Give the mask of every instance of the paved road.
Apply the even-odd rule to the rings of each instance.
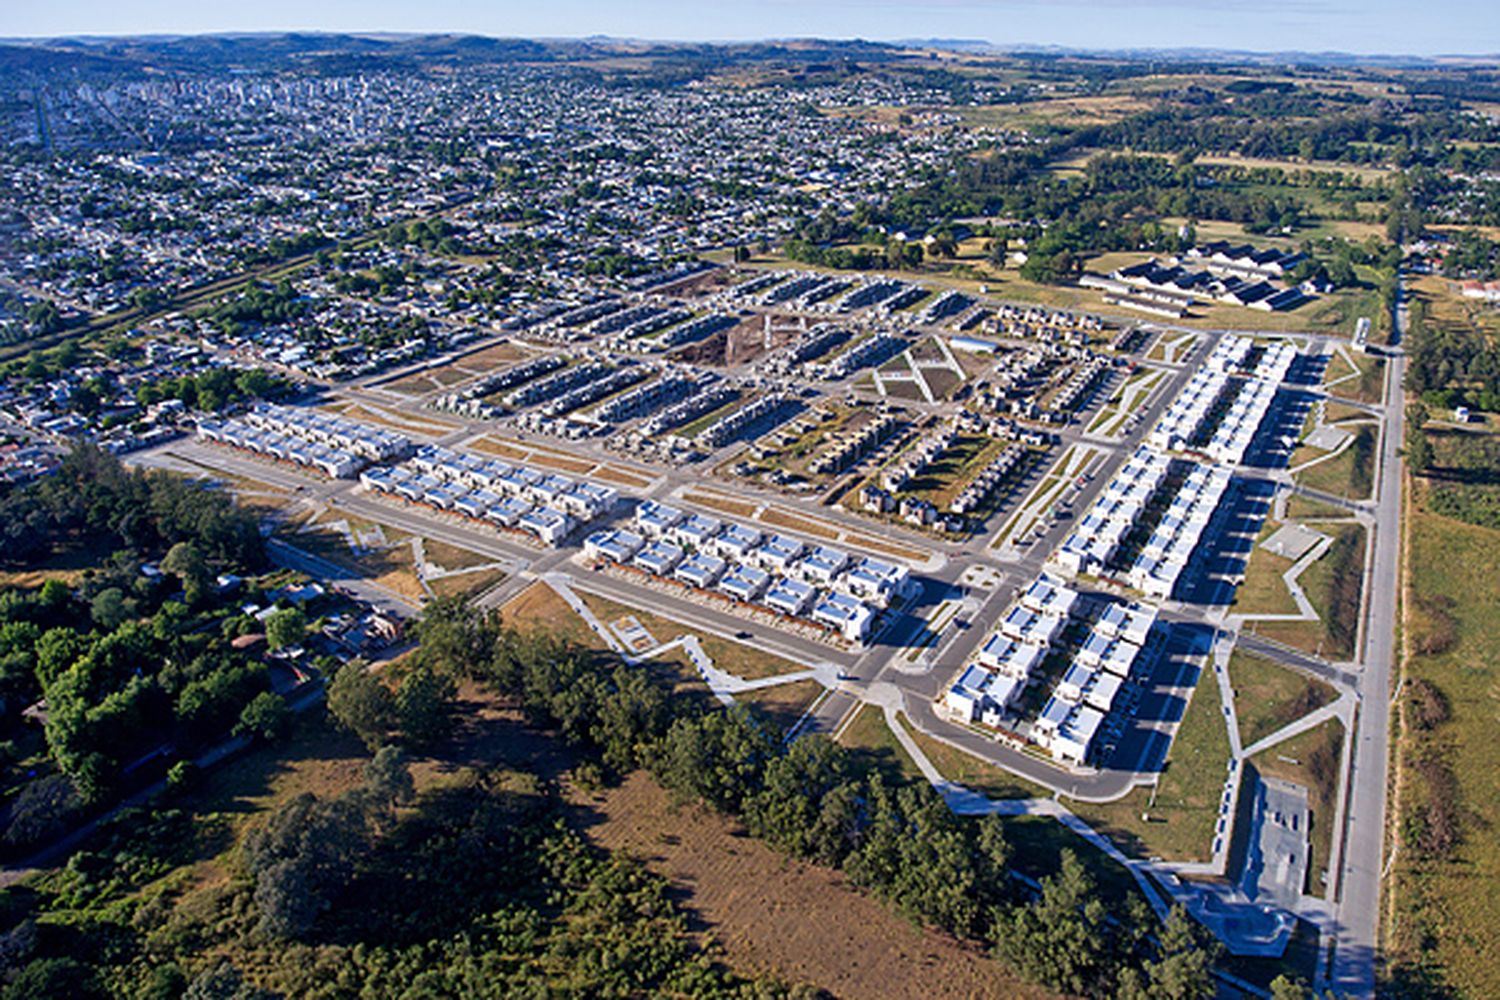
[[[1375,585],[1369,588],[1360,692],[1362,704],[1351,760],[1343,862],[1338,881],[1338,930],[1329,984],[1336,992],[1357,996],[1373,996],[1377,954],[1386,808],[1386,789],[1389,749],[1389,704],[1394,663],[1401,512],[1401,464],[1399,452],[1403,437],[1404,411],[1402,388],[1405,364],[1404,353],[1392,353],[1387,359],[1386,422],[1379,457],[1375,544],[1371,579]],[[1404,301],[1397,310],[1393,344],[1398,344],[1406,323]]]

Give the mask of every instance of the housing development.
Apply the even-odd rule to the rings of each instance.
[[[282,35],[0,43],[0,758],[4,763],[1,996],[1488,996],[1500,991],[1500,960],[1472,936],[1497,921],[1490,671],[1494,667],[1500,335],[1500,124],[1491,70],[1435,61],[1164,61],[911,43],[717,45]]]

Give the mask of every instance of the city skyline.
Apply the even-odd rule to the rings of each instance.
[[[1451,0],[1430,4],[1415,23],[1391,0],[1359,5],[1337,0],[1299,0],[1270,14],[1263,6],[1234,0],[1197,4],[1174,0],[1135,3],[1112,0],[881,0],[873,3],[827,0],[795,3],[783,0],[708,9],[676,0],[651,0],[626,6],[591,0],[566,0],[546,6],[477,4],[469,0],[438,0],[420,5],[391,0],[356,3],[339,0],[310,9],[286,0],[270,0],[251,9],[188,4],[178,0],[109,5],[96,0],[65,0],[0,13],[0,36],[16,38],[291,31],[431,33],[457,32],[502,37],[616,37],[672,41],[727,42],[799,37],[860,38],[879,41],[938,38],[984,41],[1000,46],[1050,45],[1084,49],[1217,49],[1264,52],[1335,52],[1372,55],[1490,55],[1500,34],[1500,9],[1483,10]]]

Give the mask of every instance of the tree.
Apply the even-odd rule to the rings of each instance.
[[[352,877],[355,862],[368,848],[368,830],[363,809],[351,797],[322,801],[310,793],[302,793],[273,812],[264,825],[248,834],[243,844],[243,856],[254,885],[253,898],[261,916],[261,928],[273,936],[295,938],[306,934]]]
[[[122,590],[116,587],[111,587],[97,593],[90,605],[91,619],[106,630],[115,630],[132,616],[131,607]]]
[[[993,928],[997,954],[1028,979],[1068,993],[1097,996],[1106,990],[1107,966],[1105,910],[1093,882],[1072,850],[1062,850],[1060,871],[1041,881],[1041,897],[1031,904],[1014,907]]]
[[[263,691],[250,700],[241,711],[233,733],[237,735],[244,735],[267,742],[275,742],[287,734],[292,720],[291,714],[283,697],[275,692]]]
[[[20,971],[0,995],[5,1000],[33,1000],[37,998],[66,997],[72,1000],[104,1000],[108,995],[100,986],[93,971],[70,956],[35,959]]]
[[[1306,1000],[1310,995],[1305,983],[1297,978],[1292,978],[1283,974],[1278,976],[1270,983],[1270,990],[1271,1000]]]
[[[182,1000],[274,1000],[278,995],[258,988],[245,981],[239,971],[229,962],[225,960],[210,968],[206,969],[194,978],[181,995]]]
[[[1158,954],[1154,959],[1146,962],[1141,970],[1127,969],[1122,975],[1118,995],[1121,1000],[1208,1000],[1216,995],[1216,985],[1210,973],[1216,952],[1207,946],[1197,925],[1179,905],[1173,908],[1158,935]]]
[[[384,743],[392,726],[395,707],[389,689],[360,661],[351,661],[339,669],[328,689],[328,706],[338,723],[356,735],[373,751]]]
[[[452,702],[456,692],[455,684],[448,676],[438,673],[425,664],[420,664],[399,683],[394,702],[396,724],[404,740],[415,746],[428,746],[448,735],[452,727]]]
[[[196,606],[208,592],[213,582],[213,577],[200,551],[190,542],[183,541],[173,545],[161,562],[160,570],[175,575],[182,582],[186,603],[190,606]]]
[[[305,639],[307,630],[307,620],[303,611],[297,607],[278,609],[266,619],[266,635],[268,647],[273,651],[298,645]]]
[[[364,780],[362,791],[370,808],[387,822],[393,819],[396,806],[409,804],[415,797],[415,788],[405,754],[399,747],[388,745],[380,748],[364,769]]]

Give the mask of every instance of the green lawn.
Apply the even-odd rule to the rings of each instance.
[[[943,777],[993,799],[1051,798],[1051,791],[922,733],[907,723],[907,729],[922,752]]]
[[[1307,714],[1335,700],[1337,693],[1331,686],[1261,656],[1237,649],[1232,653],[1229,663],[1229,675],[1234,690],[1236,713],[1242,746],[1248,747]]]
[[[1299,494],[1288,495],[1285,508],[1288,520],[1297,521],[1316,519],[1347,518],[1352,513],[1345,508],[1312,499]]]
[[[883,710],[879,706],[865,704],[860,707],[856,716],[840,736],[838,742],[851,750],[858,751],[867,768],[880,771],[889,782],[899,784],[924,780],[915,762],[900,745],[884,718]]]
[[[1119,800],[1102,805],[1064,799],[1069,808],[1120,845],[1125,854],[1137,857],[1159,856],[1170,860],[1203,861],[1210,860],[1216,822],[1230,755],[1228,734],[1215,679],[1211,669],[1203,671],[1171,746],[1154,805],[1148,809],[1150,788],[1140,788]]]
[[[1296,473],[1295,478],[1300,485],[1328,494],[1356,500],[1366,499],[1370,496],[1376,455],[1375,448],[1378,437],[1375,425],[1365,424],[1352,429],[1355,438],[1343,451],[1328,459]],[[1321,454],[1317,449],[1303,448],[1293,458],[1293,464]]]
[[[777,685],[735,695],[735,701],[748,705],[755,716],[780,731],[787,732],[800,720],[811,705],[825,690],[817,681],[809,679]]]
[[[1267,518],[1258,534],[1244,573],[1244,581],[1236,590],[1233,604],[1236,612],[1243,614],[1294,614],[1299,610],[1285,583],[1283,574],[1293,565],[1293,560],[1273,553],[1261,547],[1261,543],[1282,525]]]
[[[1311,564],[1299,577],[1299,581],[1320,620],[1307,622],[1254,622],[1254,631],[1312,653],[1331,658],[1348,658],[1354,656],[1363,583],[1365,547],[1365,529],[1355,522],[1343,524],[1333,523],[1320,526],[1335,539],[1322,558]]]

